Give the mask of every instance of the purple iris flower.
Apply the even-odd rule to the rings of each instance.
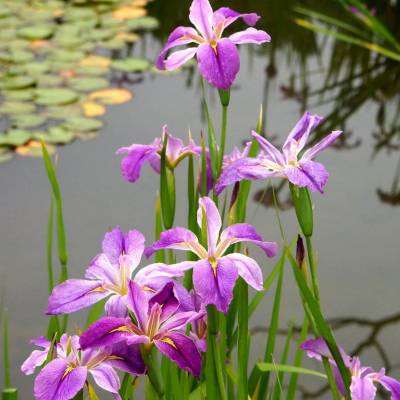
[[[40,338],[30,340],[30,343],[35,344],[33,345],[43,348],[40,350],[34,350],[28,358],[24,362],[21,367],[21,371],[26,375],[30,375],[34,373],[35,369],[43,365],[47,358],[49,350],[51,346],[51,341],[47,340],[44,336],[38,337]]]
[[[201,371],[201,356],[193,339],[185,335],[186,326],[202,315],[194,311],[181,312],[179,300],[175,296],[173,292],[173,282],[169,283],[154,296],[149,298],[143,289],[132,280],[129,285],[129,293],[126,300],[129,309],[135,317],[135,323],[129,318],[104,317],[90,326],[81,336],[80,343],[83,349],[106,346],[117,343],[136,344],[143,344],[146,348],[153,345],[157,347],[159,351],[169,358],[181,368],[191,373],[195,376],[199,376]]]
[[[145,238],[138,230],[131,230],[125,235],[118,226],[110,232],[106,233],[102,245],[102,252],[93,259],[85,274],[86,279],[69,279],[54,288],[48,302],[48,314],[64,314],[71,313],[90,306],[105,298],[109,298],[105,306],[106,314],[120,317],[125,316],[127,311],[124,299],[128,292],[128,284],[133,272],[140,262],[144,247]],[[147,284],[142,280],[141,284]]]
[[[221,311],[226,312],[233,296],[233,288],[239,274],[250,286],[259,291],[263,290],[263,281],[262,272],[257,262],[251,258],[239,253],[234,253],[223,256],[232,244],[246,241],[254,243],[262,249],[269,258],[277,253],[277,244],[273,242],[265,242],[252,225],[246,224],[239,224],[231,225],[220,233],[222,224],[219,212],[213,201],[209,197],[204,197],[199,200],[199,206],[197,216],[197,222],[201,228],[204,214],[207,232],[207,249],[200,243],[196,235],[188,229],[181,227],[173,228],[162,233],[160,239],[145,250],[145,255],[149,257],[155,252],[165,248],[178,250],[191,251],[199,257],[199,261],[185,261],[168,267],[176,271],[176,276],[182,276],[185,271],[193,268],[193,282],[195,290],[202,300],[203,304],[213,304]],[[152,266],[144,267],[144,271],[151,271]]]
[[[169,167],[173,169],[187,156],[191,154],[201,154],[201,147],[197,146],[191,138],[189,139],[189,143],[186,147],[180,138],[175,137],[170,134],[167,129],[167,126],[163,126],[162,138],[156,138],[150,145],[134,144],[128,147],[122,147],[117,152],[118,155],[127,155],[122,159],[121,166],[121,171],[124,178],[130,182],[135,182],[139,179],[142,167],[145,162],[148,162],[157,173],[160,173],[161,163],[161,155],[163,144],[166,136],[168,139],[166,150],[166,161]]]
[[[282,177],[286,178],[293,184],[300,187],[307,187],[312,191],[318,191],[322,193],[328,179],[329,174],[323,165],[312,160],[316,155],[333,143],[342,132],[340,131],[334,131],[328,135],[322,140],[306,151],[300,157],[300,153],[304,148],[308,138],[312,130],[322,121],[322,117],[306,112],[290,133],[284,144],[281,152],[267,140],[259,135],[255,132],[252,133],[259,143],[264,152],[262,152],[255,158],[241,158],[224,169],[216,185],[216,190],[219,195],[226,187],[234,183],[245,179],[252,180],[262,180],[271,177]]]
[[[390,377],[385,375],[385,369],[382,368],[378,373],[371,368],[362,366],[359,357],[350,357],[342,350],[340,350],[345,364],[351,374],[351,384],[350,389],[352,400],[371,400],[375,399],[377,390],[375,385],[378,383],[391,393],[391,400],[400,400],[400,382]],[[345,397],[345,390],[343,382],[330,351],[323,338],[317,338],[305,342],[300,346],[302,350],[306,351],[308,357],[321,361],[322,357],[326,357],[334,367],[335,379],[340,393]]]
[[[68,400],[74,398],[79,391],[84,387],[89,374],[91,375],[98,386],[106,391],[111,392],[116,400],[122,400],[119,395],[120,381],[118,376],[114,368],[133,374],[143,374],[145,371],[145,367],[141,358],[138,346],[118,346],[80,351],[79,340],[78,336],[69,336],[64,333],[56,347],[56,358],[47,364],[38,375],[35,380],[34,389],[34,395],[36,400]],[[24,364],[32,362],[32,357],[35,352],[35,350]],[[39,361],[37,358],[33,365],[39,366]],[[38,345],[42,347],[46,344],[42,342]],[[26,374],[32,371],[30,366]],[[51,346],[47,342],[46,346]]]
[[[241,14],[226,7],[220,8],[214,12],[208,0],[193,0],[190,10],[189,19],[196,28],[179,26],[170,35],[156,62],[157,69],[175,70],[197,55],[198,66],[201,74],[210,84],[219,89],[229,89],[233,83],[240,68],[240,57],[236,45],[245,43],[260,44],[271,41],[270,37],[266,32],[253,28],[260,18],[257,14]],[[251,28],[235,33],[226,38],[222,37],[224,29],[240,18]],[[176,46],[195,44],[196,46],[174,52],[167,58],[168,51]]]

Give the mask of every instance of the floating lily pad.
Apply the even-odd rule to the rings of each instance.
[[[15,149],[16,153],[22,156],[38,157],[42,157],[42,152],[41,141],[31,140],[29,143],[23,146],[20,146]],[[49,144],[46,147],[49,154],[49,155],[53,155],[55,153],[56,149],[55,147]]]
[[[47,107],[45,112],[47,117],[47,118],[51,119],[60,120],[64,120],[70,117],[78,116],[82,116],[82,111],[81,107],[76,104],[72,104],[70,105],[66,105]]]
[[[96,117],[105,114],[106,110],[104,106],[93,101],[86,101],[84,102],[83,102],[81,106],[82,106],[83,114],[87,117]]]
[[[20,66],[21,71],[24,71],[25,73],[29,73],[29,75],[40,75],[49,71],[50,70],[50,66],[48,63],[44,62],[30,62],[24,64]]]
[[[92,118],[76,117],[72,117],[67,119],[64,126],[72,130],[81,132],[85,132],[96,131],[102,128],[103,126],[103,122],[99,120]]]
[[[68,83],[69,87],[77,91],[88,92],[104,88],[108,86],[108,82],[107,80],[102,78],[86,77],[74,77],[76,78],[71,78]]]
[[[35,101],[37,104],[46,106],[51,105],[58,105],[69,104],[74,102],[78,100],[79,96],[76,92],[69,89],[51,88],[46,89],[36,89],[36,97]]]
[[[102,67],[106,67],[110,66],[112,61],[110,58],[102,56],[96,55],[91,55],[89,56],[84,57],[86,58],[81,59],[80,64],[81,66]]]
[[[59,126],[55,126],[50,128],[47,132],[39,133],[35,133],[34,138],[38,140],[43,140],[47,143],[58,144],[65,144],[69,143],[75,139],[75,134],[70,130],[64,127]]]
[[[26,101],[30,100],[34,97],[34,93],[33,90],[13,90],[3,91],[3,93],[2,93],[6,100],[13,101]]]
[[[0,113],[7,114],[23,114],[32,113],[34,112],[36,108],[34,104],[25,102],[13,101],[4,101],[0,106]]]
[[[29,141],[32,135],[31,132],[25,130],[15,129],[10,129],[6,134],[0,135],[0,146],[20,146],[24,144]]]
[[[17,33],[19,37],[21,37],[29,40],[46,39],[50,37],[52,35],[53,31],[52,25],[48,24],[44,25],[37,25],[27,26],[19,29]]]
[[[15,49],[11,51],[11,60],[12,62],[17,64],[29,62],[35,59],[34,54],[30,51],[29,51],[22,49]]]
[[[122,21],[125,20],[129,20],[145,16],[147,14],[146,9],[139,7],[125,6],[127,7],[121,7],[113,12],[112,15],[114,19]]]
[[[11,77],[7,77],[3,78],[2,85],[4,89],[23,89],[34,86],[36,82],[36,81],[33,77],[27,76],[9,76]]]
[[[60,76],[56,75],[46,74],[37,77],[37,83],[39,87],[48,88],[50,88],[62,86],[63,82],[63,80]]]
[[[134,33],[121,31],[123,32],[119,32],[115,35],[115,39],[121,40],[127,43],[133,43],[139,40],[140,38],[140,36]]]
[[[159,23],[157,19],[153,17],[147,16],[139,18],[130,20],[126,22],[127,25],[130,29],[135,30],[153,30],[158,28],[159,27]]]
[[[49,58],[58,62],[77,62],[81,60],[85,57],[85,53],[80,51],[74,50],[69,50],[57,49],[52,51],[49,57]]]
[[[150,67],[150,63],[147,60],[138,58],[125,58],[127,59],[119,60],[115,60],[111,65],[112,68],[119,71],[126,72],[142,72],[146,70]]]
[[[98,76],[102,76],[107,74],[109,70],[108,67],[91,66],[87,66],[83,65],[76,68],[75,71],[78,75],[83,75]]]
[[[116,39],[114,38],[109,40],[100,42],[99,45],[103,48],[110,50],[120,50],[124,48],[125,48],[126,45],[124,41],[120,39]]]
[[[22,115],[17,115],[12,118],[12,123],[15,127],[23,129],[27,129],[37,127],[44,124],[45,123],[47,119],[43,116],[38,114],[20,114]]]
[[[97,100],[104,104],[122,104],[131,100],[133,96],[131,92],[127,89],[115,88],[108,88],[110,89],[105,89],[93,92],[88,96],[92,100]]]
[[[92,8],[86,7],[71,7],[65,11],[64,17],[66,21],[72,21],[74,20],[95,18],[96,17],[96,13]]]

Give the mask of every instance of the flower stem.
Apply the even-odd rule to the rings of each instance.
[[[311,279],[313,291],[316,301],[317,299],[318,305],[320,302],[320,297],[318,280],[317,276],[315,260],[314,257],[313,252],[312,237],[310,236],[306,236],[306,242],[308,257],[311,276]]]
[[[147,374],[150,382],[155,392],[157,393],[159,400],[165,400],[165,392],[161,376],[161,370],[157,362],[155,354],[154,349],[147,349],[143,346],[141,346],[141,353],[144,361],[147,367]]]
[[[237,400],[248,400],[248,341],[249,337],[248,326],[248,288],[246,283],[241,277],[238,281],[239,292],[238,313],[238,350],[237,354],[238,360],[238,395]]]
[[[218,169],[218,177],[221,171],[225,150],[226,137],[227,127],[227,122],[228,110],[230,99],[230,90],[225,91],[220,89],[219,93],[222,109],[222,115],[221,130],[220,143]]]

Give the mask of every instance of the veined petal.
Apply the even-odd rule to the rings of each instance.
[[[307,187],[314,192],[318,191],[322,194],[329,177],[329,173],[322,164],[313,161],[303,160],[299,162],[300,168],[296,166],[290,166],[285,168],[284,172],[290,182],[297,186],[302,187]]]
[[[271,143],[266,139],[258,134],[254,131],[252,131],[252,133],[253,137],[257,140],[261,147],[265,150],[267,154],[271,157],[272,161],[279,165],[283,165],[285,164],[285,160],[281,152]]]
[[[94,280],[103,281],[103,283],[116,283],[118,279],[118,265],[112,263],[108,257],[105,253],[101,253],[96,256],[90,263],[89,267],[86,269],[85,276],[86,279]]]
[[[156,63],[156,67],[161,70],[165,70],[165,59],[170,49],[178,46],[185,45],[190,43],[197,42],[198,44],[198,40],[203,38],[199,37],[197,32],[194,28],[180,26],[175,29],[170,35],[164,47],[157,58]]]
[[[189,337],[182,333],[176,332],[171,332],[153,342],[156,346],[163,354],[169,358],[181,368],[189,372],[197,377],[200,375],[201,369],[201,356],[192,338]]]
[[[257,262],[253,259],[249,257],[239,253],[232,253],[220,259],[224,266],[225,264],[230,262],[234,264],[235,268],[237,268],[239,274],[245,281],[248,285],[259,291],[263,291],[263,277],[261,269]]]
[[[190,246],[190,242],[195,245],[199,244],[197,237],[189,230],[185,228],[181,227],[177,227],[168,230],[161,233],[160,240],[154,243],[150,246],[145,249],[145,256],[149,257],[157,251],[166,248],[180,250],[189,251],[193,251]]]
[[[70,400],[83,388],[87,377],[87,367],[79,367],[68,370],[68,364],[65,360],[55,359],[48,364],[39,374],[35,380],[34,387],[34,395],[36,400]]]
[[[383,387],[391,393],[391,399],[394,400],[400,400],[400,382],[388,376],[383,375],[385,376],[380,377],[378,381]]]
[[[169,56],[165,61],[165,69],[168,70],[173,70],[177,69],[183,65],[195,56],[197,52],[197,47],[191,47],[186,49],[173,52]]]
[[[129,182],[135,182],[139,179],[142,167],[146,161],[150,161],[149,162],[154,169],[156,159],[158,161],[160,157],[157,152],[158,150],[157,146],[151,145],[133,144],[131,147],[120,148],[117,152],[118,155],[125,154],[127,155],[122,159],[121,164],[121,172],[124,178]],[[157,171],[158,173],[159,167]]]
[[[105,311],[107,316],[109,316],[119,318],[125,318],[127,315],[127,307],[123,297],[119,295],[112,295],[108,300],[105,305]]]
[[[130,281],[128,288],[128,294],[126,300],[127,305],[129,309],[133,312],[136,318],[139,325],[140,329],[145,330],[148,322],[149,304],[147,297],[144,290],[134,281]]]
[[[129,336],[133,335],[128,328],[128,324],[130,323],[129,319],[110,317],[104,317],[89,326],[89,327],[80,337],[80,345],[83,350],[90,348],[98,348],[115,344],[126,340]]]
[[[224,29],[233,23],[238,19],[241,18],[247,25],[252,26],[256,25],[256,24],[260,18],[256,13],[252,13],[242,14],[234,10],[227,7],[222,7],[214,12],[213,19],[213,23],[216,28],[219,28],[219,25],[223,24],[223,28],[220,34]]]
[[[189,323],[191,323],[202,316],[202,314],[194,311],[188,311],[186,312],[179,312],[172,316],[161,326],[160,330],[167,332],[180,330],[185,328]]]
[[[331,145],[342,133],[342,131],[333,131],[332,133],[328,135],[323,139],[305,152],[302,158],[304,160],[310,160],[312,159],[320,152]]]
[[[297,154],[303,149],[305,145],[312,130],[316,128],[320,124],[323,119],[322,117],[317,115],[313,115],[309,112],[305,112],[302,117],[297,123],[288,136],[283,146],[283,151],[285,155],[289,156],[291,143],[293,139],[297,144]]]
[[[162,307],[160,318],[160,322],[162,323],[172,316],[178,309],[180,304],[178,300],[175,295],[174,288],[174,282],[169,282],[149,299],[149,308],[151,309],[154,303],[159,303]]]
[[[120,381],[118,375],[112,366],[103,363],[89,370],[89,371],[98,386],[106,391],[113,393],[118,393],[120,386]]]
[[[102,287],[102,281],[93,281],[77,279],[70,279],[56,286],[49,297],[48,304],[47,314],[51,315],[60,314],[68,314],[90,306],[96,303],[102,299],[110,295],[110,292],[105,291]]]
[[[205,39],[211,39],[212,37],[213,10],[208,0],[193,0],[190,10],[189,18],[192,23]]]
[[[28,358],[24,362],[21,367],[21,371],[26,375],[30,375],[33,374],[36,367],[43,365],[47,357],[51,344],[52,343],[43,336],[33,339],[29,342],[35,345],[42,348],[42,350],[34,350]]]
[[[208,197],[203,197],[199,199],[199,207],[197,213],[197,222],[201,230],[203,227],[203,216],[205,219],[207,233],[208,253],[209,255],[214,254],[218,240],[222,224],[221,218],[218,209],[213,201]]]
[[[260,44],[271,41],[271,37],[264,31],[253,28],[247,28],[246,30],[232,34],[229,38],[233,43],[238,44]]]
[[[197,264],[193,271],[193,284],[196,291],[200,297],[204,305],[214,304],[218,310],[226,313],[233,296],[233,289],[238,276],[238,271],[231,263],[223,265],[218,261],[214,268],[206,259]]]
[[[141,355],[139,345],[128,345],[123,342],[116,344],[112,346],[110,352],[110,356],[106,362],[116,368],[122,371],[132,374],[139,375],[144,374],[146,368]]]
[[[124,241],[124,250],[126,255],[129,256],[129,260],[131,264],[130,266],[132,270],[139,264],[145,247],[145,237],[140,231],[136,230],[129,230],[125,236]]]
[[[215,49],[208,43],[201,44],[198,49],[197,54],[198,65],[201,74],[210,84],[218,89],[228,90],[234,82],[237,75],[240,69],[240,59],[238,50],[233,42],[229,38],[224,38],[218,41]]]
[[[352,400],[374,400],[376,396],[376,388],[372,380],[365,377],[359,377],[353,376],[352,381],[350,387],[351,396]]]
[[[124,243],[124,233],[118,225],[117,227],[106,233],[102,242],[102,249],[103,253],[107,255],[108,258],[112,264],[118,264],[120,255],[124,252],[125,248]]]
[[[268,257],[272,257],[276,255],[277,251],[277,246],[276,242],[269,242],[263,241],[263,238],[257,232],[254,226],[244,223],[236,224],[227,227],[221,234],[221,238],[220,242],[222,247],[225,242],[225,247],[235,243],[243,242],[247,241],[253,243],[262,249]]]

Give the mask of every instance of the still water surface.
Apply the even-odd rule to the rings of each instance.
[[[373,100],[364,102],[362,107],[347,120],[344,127],[347,134],[352,133],[349,142],[360,146],[326,151],[319,158],[332,174],[325,194],[312,196],[315,202],[315,244],[318,254],[322,301],[326,314],[330,318],[344,317],[376,320],[399,313],[400,251],[399,243],[400,227],[399,208],[382,202],[377,194],[377,189],[390,191],[399,161],[399,153],[382,151],[373,157],[376,140],[372,135],[378,130],[375,118],[379,105]],[[104,232],[118,224],[125,230],[133,228],[141,230],[152,240],[154,215],[154,196],[159,180],[151,169],[146,167],[139,182],[133,185],[126,183],[119,174],[119,159],[115,154],[116,148],[133,143],[149,143],[160,134],[162,125],[167,124],[173,134],[185,138],[189,127],[196,140],[205,125],[201,118],[200,93],[197,77],[187,72],[169,76],[147,74],[143,82],[132,87],[136,98],[127,104],[111,108],[105,118],[106,126],[95,141],[79,142],[59,149],[58,174],[62,189],[70,258],[69,269],[71,277],[81,277],[86,266],[93,256],[98,253]],[[44,315],[47,298],[46,264],[45,253],[49,190],[41,160],[15,158],[0,167],[1,194],[0,199],[0,292],[11,318],[11,357],[13,364],[13,381],[20,388],[22,400],[31,398],[32,378],[21,376],[18,367],[31,350],[29,339],[43,334],[48,320]],[[242,48],[242,67],[230,108],[228,149],[247,139],[257,117],[260,103],[265,102],[267,134],[279,145],[302,113],[305,103],[286,98],[293,75],[301,83],[306,75],[310,92],[323,87],[333,48],[328,40],[315,55],[309,48],[306,71],[299,67],[302,53],[292,54],[286,45],[264,51]],[[281,240],[274,210],[252,201],[250,205],[249,219],[268,240]],[[297,290],[287,267],[284,291],[281,328],[286,329],[290,320],[300,325],[302,317]],[[384,327],[377,338],[387,353],[394,368],[391,375],[400,378],[399,319]],[[357,325],[351,325],[337,331],[338,340],[350,352],[369,335],[369,328]],[[177,223],[184,224],[186,216],[185,197],[185,167],[183,163],[179,173]],[[297,230],[292,208],[280,213],[287,238],[295,237]],[[307,110],[324,115],[331,113],[335,106],[315,97],[308,101]],[[266,325],[270,317],[272,291],[254,318],[254,326]],[[154,58],[161,43],[149,35],[134,52],[141,53],[144,48],[148,58]],[[376,348],[368,347],[363,354],[363,360],[377,369],[382,365],[382,359]],[[253,348],[253,358],[262,357],[264,336],[257,333]],[[259,253],[254,250],[266,273],[272,269],[273,261],[264,261]],[[386,113],[395,115],[397,111],[391,103],[385,103]],[[219,118],[218,102],[214,97],[213,110],[215,118]],[[280,192],[279,200],[284,203],[287,196],[287,187]],[[264,184],[255,184],[252,191],[253,195],[264,188]],[[70,326],[83,321],[78,315]],[[279,360],[279,347],[275,355]],[[326,393],[319,398],[329,398]]]

